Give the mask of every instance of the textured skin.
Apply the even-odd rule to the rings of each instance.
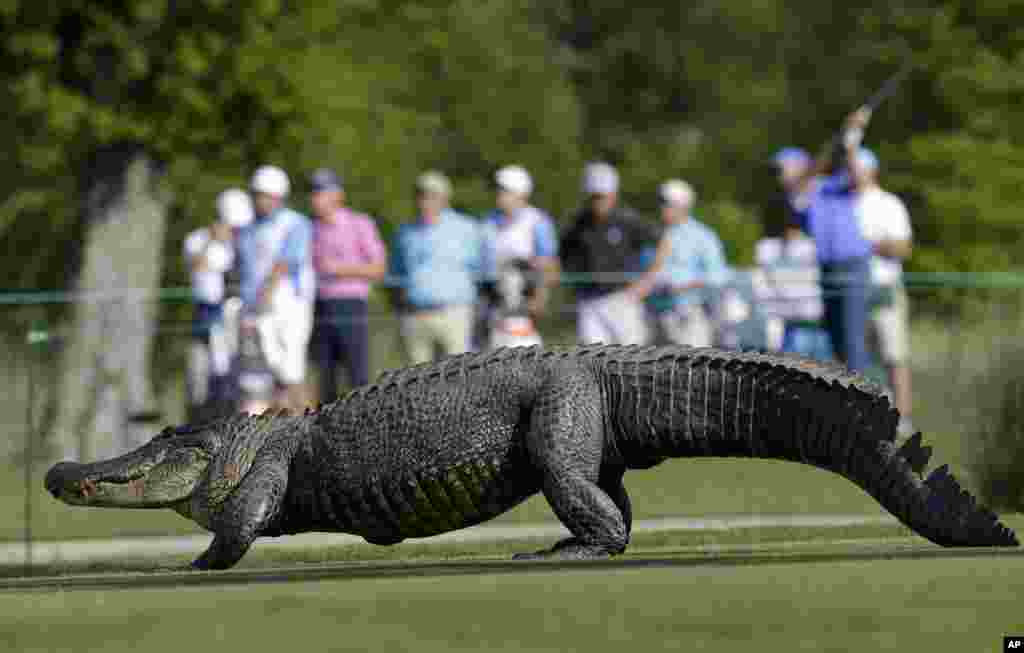
[[[921,479],[930,454],[917,434],[898,449],[894,443],[898,415],[878,388],[840,367],[797,358],[680,347],[593,347],[501,349],[491,353],[462,355],[385,374],[375,382],[315,411],[296,417],[235,417],[216,425],[224,439],[186,514],[216,533],[213,545],[194,565],[202,569],[233,566],[257,536],[319,531],[353,532],[376,544],[390,544],[465,527],[494,518],[539,491],[574,537],[529,557],[591,558],[619,554],[629,542],[632,509],[621,478],[627,470],[648,468],[672,457],[735,456],[784,459],[813,465],[838,473],[859,485],[917,533],[944,546],[1017,545],[1015,535],[957,485],[944,467]]]

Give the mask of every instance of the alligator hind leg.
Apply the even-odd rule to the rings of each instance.
[[[543,493],[557,516],[574,536],[545,551],[517,556],[521,558],[585,559],[606,557],[623,552],[629,537],[629,527],[622,508],[629,512],[628,499],[621,484],[621,476],[602,477],[601,471],[604,443],[597,388],[581,379],[578,384],[574,379],[541,393],[531,419],[531,428],[527,443],[531,458],[541,475]]]
[[[631,503],[626,489],[623,483],[624,469],[620,467],[610,468],[602,467],[597,486],[609,496],[622,515],[627,537],[627,543],[631,533],[632,521],[632,514]],[[577,538],[573,536],[560,541],[553,546],[551,552],[578,543]]]

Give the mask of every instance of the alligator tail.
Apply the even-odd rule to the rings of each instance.
[[[900,446],[896,445],[898,414],[880,388],[841,366],[789,356],[731,352],[712,349],[611,347],[594,351],[606,383],[615,445],[626,462],[697,456],[777,458],[807,464],[835,472],[854,482],[916,533],[943,546],[1018,546],[1016,535],[964,490],[943,465],[925,476],[931,452],[917,433]]]
[[[879,389],[858,379],[851,382],[851,374],[840,369],[831,373],[847,378],[828,381],[802,371],[794,385],[796,392],[788,398],[785,389],[780,394],[783,405],[771,412],[788,416],[790,446],[785,448],[786,458],[815,465],[840,474],[854,482],[917,534],[943,546],[1018,546],[1019,542],[1012,530],[1001,524],[995,514],[978,503],[949,472],[948,464],[926,472],[933,449],[923,445],[922,434],[916,433],[900,445],[896,443],[898,413]],[[804,400],[793,403],[802,394]]]
[[[862,475],[860,485],[890,512],[919,535],[943,546],[1019,546],[1018,541],[1013,531],[1001,524],[993,512],[978,504],[975,499],[950,473],[947,464],[935,469],[925,477],[923,467],[916,467],[912,460],[916,457],[927,461],[927,454],[920,453],[928,447],[921,447],[921,434],[917,433],[899,448],[887,443],[880,443],[878,451],[881,464],[881,473],[868,472]]]

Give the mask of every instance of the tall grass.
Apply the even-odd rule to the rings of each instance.
[[[1024,341],[1019,336],[1024,322],[1019,318],[1004,315],[973,324],[917,323],[914,330],[914,390],[919,426],[940,431],[940,439],[955,439],[960,445],[960,459],[953,464],[967,473],[967,484],[985,504],[997,510],[1024,511],[1024,361]]]
[[[1004,339],[994,343],[992,362],[983,372],[977,375],[965,391],[978,414],[972,429],[967,432],[965,442],[971,442],[968,464],[982,499],[993,508],[1020,512],[1024,509],[1024,405],[1024,342],[1015,339]]]

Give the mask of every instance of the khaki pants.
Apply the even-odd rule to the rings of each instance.
[[[400,334],[406,357],[411,365],[434,360],[435,348],[439,347],[444,355],[463,353],[470,350],[474,310],[471,305],[457,305],[434,310],[401,314],[399,321]]]

